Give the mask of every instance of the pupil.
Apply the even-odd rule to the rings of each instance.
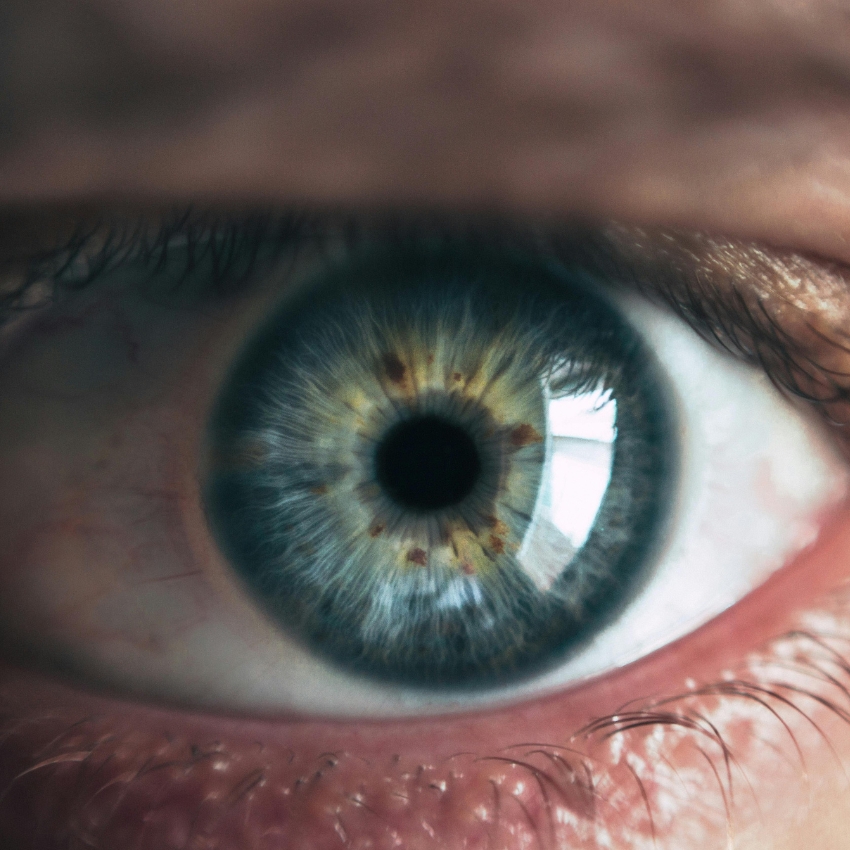
[[[477,481],[481,470],[480,457],[474,441],[464,429],[435,416],[422,416],[398,424],[389,431],[377,448],[376,457],[376,476],[380,484],[390,496],[403,506],[418,511],[436,510],[457,504],[469,494]]]

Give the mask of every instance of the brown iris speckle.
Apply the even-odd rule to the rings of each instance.
[[[489,541],[491,549],[497,554],[502,554],[504,551],[504,541],[500,538],[495,535],[490,535]]]
[[[370,528],[369,533],[370,537],[375,538],[379,536],[385,529],[385,526],[382,524],[375,524]]]
[[[523,447],[531,444],[543,442],[543,438],[537,430],[529,424],[523,423],[513,429],[510,433],[509,438],[512,445],[518,447]]]
[[[488,515],[484,518],[488,527],[492,529],[494,534],[499,535],[506,535],[509,530],[507,524],[494,515]]]
[[[327,494],[328,490],[328,486],[324,484],[320,484],[311,488],[311,493],[318,495],[323,495]]]
[[[425,566],[427,562],[427,554],[422,548],[414,548],[407,553],[407,561],[421,566]]]
[[[407,369],[398,356],[394,353],[387,353],[382,356],[382,362],[384,371],[388,379],[394,383],[400,384],[404,382],[406,375]]]
[[[459,372],[455,372],[453,375],[453,379],[459,383],[462,379],[462,374]]]

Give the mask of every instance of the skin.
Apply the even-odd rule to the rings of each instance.
[[[0,200],[10,210],[170,201],[305,203],[366,209],[390,206],[493,212],[550,221],[608,218],[718,233],[809,254],[820,264],[850,262],[850,23],[842,7],[828,2],[479,3],[339,3],[295,2],[127,3],[94,0],[86,4],[53,2],[8,4],[5,15],[0,137]],[[0,824],[22,849],[92,846],[105,850],[178,846],[221,848],[375,846],[446,847],[602,846],[600,822],[619,847],[844,848],[850,797],[841,759],[850,756],[850,731],[833,690],[783,708],[788,728],[754,713],[730,722],[715,691],[727,671],[765,688],[778,680],[774,666],[783,645],[800,661],[837,675],[810,640],[782,638],[794,629],[850,631],[845,593],[850,547],[850,514],[843,508],[824,518],[818,543],[743,602],[692,635],[629,668],[567,692],[479,715],[382,723],[218,716],[95,694],[62,680],[7,663],[0,679],[4,721]],[[749,782],[732,804],[719,793],[722,752],[708,768],[694,735],[663,741],[662,755],[706,790],[671,820],[645,813],[666,803],[661,783],[613,760],[610,738],[574,733],[633,699],[644,709],[659,695],[675,697],[675,711],[697,713],[719,723]],[[527,741],[574,748],[594,766],[598,795],[575,773],[559,783],[560,805],[581,827],[553,826],[544,796],[516,791],[517,767],[504,761],[506,749]],[[233,327],[214,315],[197,332],[197,343],[164,382],[164,391],[182,399],[188,380],[199,387],[185,405],[201,410],[219,375],[211,368],[197,383],[197,365]],[[830,267],[831,296],[817,305],[817,326],[839,335],[843,324],[843,270]],[[617,734],[632,754],[660,762],[651,726]],[[206,545],[191,507],[181,517],[195,555]],[[526,805],[509,812],[493,805],[494,781]],[[191,474],[164,463],[181,498],[192,489]],[[490,821],[471,823],[477,805],[488,809]],[[315,777],[308,793],[293,797],[303,778]],[[145,779],[153,762],[166,779]],[[399,807],[381,787],[407,798]],[[848,365],[833,349],[835,372]],[[179,807],[195,813],[191,827]]]

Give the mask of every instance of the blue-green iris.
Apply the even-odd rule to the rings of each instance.
[[[210,429],[211,472],[206,487],[207,510],[222,550],[257,599],[293,638],[354,673],[426,687],[477,687],[525,676],[566,656],[614,616],[640,585],[667,506],[674,452],[668,410],[652,358],[631,326],[570,269],[551,261],[475,244],[416,242],[378,244],[327,265],[304,296],[285,304],[250,342],[223,390]],[[542,482],[551,478],[552,437],[547,411],[552,402],[593,390],[604,392],[616,405],[616,432],[609,481],[586,540],[543,582],[526,556],[545,530],[540,521]]]

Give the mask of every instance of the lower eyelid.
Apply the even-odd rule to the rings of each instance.
[[[840,673],[824,647],[832,644],[818,632],[834,631],[850,622],[845,598],[833,590],[847,580],[844,560],[850,548],[850,517],[846,510],[828,523],[817,544],[748,598],[697,633],[627,669],[564,694],[487,714],[391,723],[281,722],[204,716],[140,706],[77,692],[38,675],[7,668],[0,674],[0,832],[26,847],[63,848],[73,834],[109,850],[133,840],[140,850],[174,846],[255,847],[320,848],[362,844],[376,847],[521,846],[522,836],[542,847],[573,846],[686,847],[689,833],[724,837],[730,799],[745,813],[787,799],[804,774],[794,746],[805,759],[821,756],[844,722],[837,688],[812,684],[814,674]],[[794,638],[775,639],[796,624],[810,629]],[[796,693],[778,686],[780,681],[802,688]],[[806,689],[822,694],[821,704],[806,695]],[[754,648],[772,638],[760,655]]]

